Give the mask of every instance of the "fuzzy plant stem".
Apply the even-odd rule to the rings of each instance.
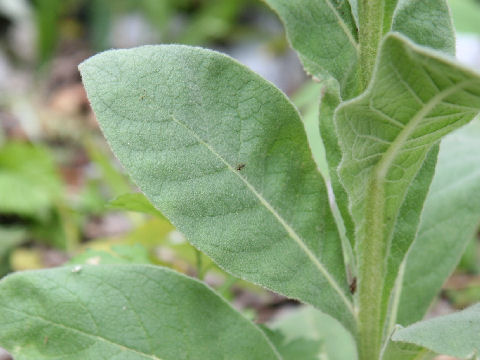
[[[358,4],[359,8],[359,36],[360,54],[361,76],[362,85],[364,89],[368,86],[374,67],[379,45],[383,35],[384,5],[384,0],[359,0]]]
[[[381,176],[373,178],[370,184],[367,196],[367,202],[364,227],[359,233],[358,254],[359,275],[358,292],[358,347],[360,360],[378,360],[380,355],[383,331],[381,306],[385,272],[384,207],[382,174],[376,174]],[[371,79],[378,51],[379,45],[383,35],[384,0],[359,0],[359,32],[361,75],[362,87],[366,89]]]

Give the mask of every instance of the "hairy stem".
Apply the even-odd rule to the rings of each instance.
[[[358,254],[359,277],[358,284],[358,347],[360,360],[378,360],[380,356],[383,331],[381,309],[385,270],[385,255],[386,245],[384,239],[384,188],[381,173],[379,177],[375,176],[371,181],[367,196],[368,200],[366,206],[364,227],[359,231]],[[359,33],[361,76],[363,89],[366,89],[371,79],[378,51],[379,45],[383,35],[383,28],[385,0],[359,0]]]
[[[358,250],[359,259],[358,302],[359,309],[358,318],[358,337],[359,356],[360,360],[378,360],[380,354],[383,332],[381,307],[382,305],[382,292],[384,283],[385,267],[385,257],[386,245],[384,239],[384,195],[382,182],[375,178],[371,184],[369,190],[365,223],[364,227],[360,232],[360,239]]]
[[[379,45],[383,35],[384,5],[384,0],[360,0],[358,4],[359,8],[359,33],[360,55],[361,77],[363,89],[367,87],[372,75],[378,50]]]

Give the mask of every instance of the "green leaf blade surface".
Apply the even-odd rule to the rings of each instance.
[[[446,0],[425,0],[421,1],[411,0],[399,0],[395,10],[392,26],[392,31],[399,32],[408,37],[419,45],[429,47],[443,52],[450,55],[455,55],[455,32],[449,8]]]
[[[459,312],[416,323],[408,327],[397,329],[391,338],[395,341],[411,343],[431,349],[437,353],[463,358],[469,358],[480,353],[480,304],[478,304]]]
[[[373,79],[367,91],[359,97],[344,103],[337,109],[335,123],[343,156],[339,168],[339,176],[349,196],[350,209],[356,228],[357,261],[359,270],[358,296],[360,309],[359,322],[363,333],[374,333],[371,348],[380,349],[380,339],[384,337],[382,328],[385,321],[386,305],[384,290],[385,286],[385,273],[390,249],[398,244],[391,244],[393,231],[409,188],[421,168],[430,150],[442,137],[473,119],[480,110],[480,76],[460,66],[450,59],[427,48],[417,46],[401,35],[391,34],[385,38],[381,48]],[[420,202],[425,196],[419,196]]]
[[[151,360],[204,359],[281,359],[262,332],[202,283],[170,270],[146,265],[107,265],[103,266],[81,266],[20,273],[9,276],[0,282],[0,318],[2,325],[0,332],[0,344],[12,353],[16,360],[45,360],[49,359],[76,360],[110,359],[115,360]]]
[[[298,53],[306,71],[312,75],[320,79],[332,77],[339,82],[342,94],[347,98],[354,96],[359,91],[358,72],[358,36],[355,22],[349,2],[345,0],[302,0],[298,1],[282,0],[265,0],[268,5],[277,13],[283,22],[286,29],[288,38],[294,48]]]
[[[422,319],[446,279],[455,268],[467,244],[477,231],[480,220],[480,202],[477,197],[480,192],[480,122],[478,119],[442,140],[435,176],[425,203],[417,238],[412,245],[405,263],[404,275],[401,281],[400,297],[396,322],[405,326]]]
[[[296,110],[279,90],[237,62],[216,52],[183,46],[150,46],[129,50],[110,51],[96,56],[81,65],[83,80],[94,110],[113,151],[148,198],[194,245],[214,259],[217,264],[234,275],[311,304],[339,319],[350,329],[354,328],[353,313],[343,262],[340,238],[330,210],[326,188],[310,153],[302,123]]]
[[[344,156],[339,171],[340,177],[350,196],[352,214],[360,232],[364,226],[365,212],[372,181],[380,182],[383,189],[384,212],[382,216],[385,224],[384,231],[384,239],[389,238],[407,189],[422,164],[429,150],[442,136],[467,123],[480,111],[480,77],[475,74],[432,52],[414,45],[401,36],[393,34],[387,37],[381,50],[379,64],[372,86],[364,95],[341,106],[337,111],[336,123]]]
[[[335,110],[341,102],[338,85],[335,81],[324,82],[320,106],[319,127],[321,136],[326,150],[326,158],[328,165],[330,180],[335,197],[335,201],[340,213],[345,229],[346,236],[349,241],[352,248],[354,247],[355,237],[355,226],[350,212],[348,206],[348,196],[339,178],[337,170],[342,158],[342,153],[339,144],[334,120],[335,116]]]
[[[423,347],[412,344],[392,341],[390,338],[382,351],[381,360],[432,360],[437,357],[435,353]]]
[[[407,0],[398,1],[394,0],[385,1],[385,19],[384,24],[386,33],[391,30],[402,33],[418,44],[427,46],[453,55],[455,51],[455,35],[446,1],[430,0],[423,1]],[[341,101],[341,97],[333,81],[325,82],[324,93],[321,101],[320,120],[320,131],[326,150],[330,176],[337,203],[342,215],[348,237],[353,244],[355,240],[353,221],[348,210],[348,202],[345,191],[338,180],[337,168],[341,160],[342,154],[338,144],[338,137],[335,131],[334,118],[334,111]],[[428,189],[428,185],[423,192],[419,189],[410,197],[425,196]],[[351,6],[354,11],[357,7],[356,1],[351,1]],[[407,224],[415,233],[417,229]]]
[[[403,264],[406,258],[408,251],[415,240],[417,235],[420,222],[420,217],[435,173],[435,169],[440,145],[436,144],[430,149],[422,166],[411,183],[404,200],[399,210],[397,221],[394,228],[392,238],[387,251],[388,255],[386,268],[385,281],[383,292],[383,303],[382,307],[383,311],[387,311],[388,305],[390,311],[386,314],[388,323],[385,330],[389,335],[396,324],[396,312],[399,305],[401,291],[398,288],[403,280],[404,271]]]

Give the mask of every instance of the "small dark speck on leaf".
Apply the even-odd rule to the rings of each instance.
[[[246,165],[247,164],[239,164],[236,166],[236,170],[238,171],[241,171]]]
[[[352,295],[355,294],[357,286],[357,279],[358,278],[354,277],[350,285],[350,291]]]

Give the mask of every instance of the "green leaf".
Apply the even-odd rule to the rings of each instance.
[[[390,338],[384,350],[382,351],[381,360],[431,360],[435,358],[436,354],[425,348],[412,344],[398,342],[394,342]]]
[[[398,2],[403,0],[385,0],[384,3],[384,19],[383,21],[384,33],[388,33],[391,30],[392,20]]]
[[[340,238],[330,209],[325,184],[312,159],[301,120],[295,108],[278,89],[232,59],[216,52],[183,46],[148,46],[130,50],[109,51],[87,60],[80,67],[89,98],[106,137],[116,155],[145,195],[192,243],[230,273],[278,292],[311,304],[339,319],[350,329],[354,329],[354,316],[344,269]]]
[[[0,188],[9,190],[0,192],[0,212],[44,219],[47,217],[52,203],[51,197],[42,186],[37,184],[31,179],[16,173],[8,172],[0,170]]]
[[[0,189],[7,189],[9,190],[0,192],[0,212],[10,213],[43,219],[49,216],[49,211],[56,201],[60,198],[62,189],[52,156],[45,148],[17,142],[11,142],[0,148]]]
[[[318,346],[315,359],[344,360],[357,360],[357,355],[356,346],[353,338],[349,332],[334,319],[327,315],[313,308],[304,306],[277,319],[271,326],[271,328],[282,333],[287,344],[295,344],[300,342],[310,341],[309,349],[313,347],[312,342]],[[301,358],[292,358],[296,360]]]
[[[396,6],[395,16],[393,20],[392,29],[402,33],[418,44],[427,46],[454,55],[455,51],[455,34],[446,2],[435,0],[416,1],[408,0],[400,0]],[[392,239],[392,244],[387,277],[387,286],[389,277],[394,277],[398,270],[398,264],[403,258],[407,249],[416,236],[419,220],[418,214],[420,214],[433,176],[438,149],[430,150],[431,154],[426,159],[411,185],[400,210],[394,233],[396,239]],[[387,287],[384,293],[388,294],[391,289]],[[394,0],[389,3],[398,2]]]
[[[389,239],[407,189],[422,165],[428,151],[442,136],[467,123],[480,111],[480,77],[450,60],[426,49],[416,46],[400,35],[391,34],[384,41],[373,83],[365,94],[354,100],[343,104],[337,111],[336,123],[343,155],[339,171],[340,176],[350,196],[351,210],[359,232],[364,230],[368,217],[364,213],[373,209],[366,205],[372,201],[380,201],[373,208],[381,206],[382,211],[375,214],[385,224],[383,234],[385,241]]]
[[[357,95],[360,89],[359,80],[359,54],[357,26],[358,9],[356,0],[265,0],[268,5],[277,13],[284,24],[288,38],[292,46],[299,54],[301,60],[307,72],[320,79],[332,77],[339,82],[341,98],[349,99]],[[445,0],[385,0],[385,6],[384,33],[392,30],[402,33],[420,45],[424,45],[453,54],[455,49],[455,42],[454,33],[449,11]]]
[[[428,192],[434,176],[439,149],[439,145],[434,145],[427,155],[425,161],[413,180],[406,194],[398,215],[394,230],[388,255],[385,279],[385,283],[383,291],[383,311],[387,311],[387,306],[390,301],[390,308],[394,312],[389,317],[386,332],[390,334],[396,324],[396,308],[398,307],[399,293],[394,287],[400,285],[404,270],[402,266],[408,251],[417,236],[420,218]]]
[[[138,212],[147,214],[159,217],[163,217],[162,213],[156,209],[142,193],[128,193],[119,196],[109,202],[107,205],[108,208],[128,211]]]
[[[348,0],[348,2],[349,2],[353,17],[357,26],[358,29],[358,22],[359,24],[358,17],[358,0]]]
[[[327,81],[322,84],[324,84],[320,106],[319,127],[322,140],[326,150],[326,157],[328,165],[329,176],[335,198],[335,202],[341,215],[345,230],[345,234],[353,248],[355,242],[354,231],[354,225],[352,217],[348,208],[348,196],[344,188],[339,179],[337,169],[341,161],[342,153],[338,141],[337,133],[335,127],[334,118],[335,110],[341,102],[338,86],[334,81]]]
[[[445,13],[446,5],[443,1],[429,1],[422,2],[406,0],[402,0],[398,5],[394,20],[393,29],[402,32],[421,45],[425,43],[432,47],[449,52],[454,53],[455,38],[448,11]],[[347,238],[353,246],[355,242],[354,233],[354,223],[348,207],[348,199],[345,190],[338,177],[337,169],[340,163],[342,155],[334,122],[334,112],[341,102],[341,97],[337,85],[332,81],[325,81],[320,112],[320,133],[326,149],[326,155],[329,166],[329,174],[337,206],[342,216]],[[393,11],[397,5],[397,0],[385,1],[385,23],[389,28],[392,21]],[[410,191],[410,197],[415,199],[419,196],[425,196],[430,182],[424,182],[425,187]],[[439,33],[435,33],[435,41],[431,41],[432,25],[438,23],[450,25]],[[407,206],[406,210],[409,214],[409,222],[405,225],[412,229],[412,236],[415,237],[416,227],[412,226],[412,213]],[[398,267],[391,267],[393,277],[397,274]],[[387,301],[391,287],[385,290]],[[356,1],[352,2],[352,8],[356,9]],[[424,19],[435,19],[435,21],[424,21]],[[429,166],[432,176],[434,170]],[[453,48],[449,48],[448,44],[453,44]],[[433,160],[432,166],[436,165]],[[409,17],[413,12],[414,16]],[[417,225],[418,219],[415,219]]]
[[[420,322],[414,324],[405,328],[398,328],[391,338],[395,341],[411,343],[425,347],[437,353],[463,358],[469,358],[480,353],[480,303],[465,310],[452,314]]]
[[[359,90],[358,73],[358,43],[356,25],[352,13],[349,2],[345,0],[265,0],[268,5],[277,13],[283,22],[286,29],[288,38],[293,48],[300,54],[300,58],[307,72],[320,79],[327,77],[333,77],[339,82],[343,97],[350,98],[357,94]]]
[[[480,192],[480,120],[475,121],[445,138],[442,142],[438,160],[436,173],[427,199],[425,203],[418,235],[410,250],[406,261],[399,303],[397,322],[403,325],[408,325],[422,318],[447,277],[455,268],[467,244],[477,231],[480,220],[480,202],[474,200]]]
[[[424,202],[428,192],[434,173],[438,150],[438,146],[434,146],[428,154],[425,161],[413,180],[408,189],[398,214],[388,255],[385,283],[383,291],[383,311],[386,311],[388,302],[391,301],[391,306],[396,307],[398,299],[395,294],[391,295],[400,266],[411,244],[416,237]],[[416,1],[412,0],[399,0],[393,18],[392,29],[405,35],[418,44],[427,46],[444,52],[451,55],[455,55],[455,34],[446,2],[435,0]],[[386,332],[391,332],[395,323],[395,315],[392,315]]]
[[[393,19],[392,30],[402,33],[418,44],[442,51],[451,55],[455,55],[455,32],[449,10],[446,0],[399,0]]]
[[[42,360],[57,359],[68,360],[101,359],[150,359],[155,360],[202,359],[280,359],[272,345],[261,331],[202,283],[167,269],[145,265],[107,265],[103,266],[80,266],[19,273],[9,276],[0,282],[0,321],[2,325],[0,332],[0,345],[6,349],[18,360]]]
[[[397,0],[390,0],[385,2],[385,25],[389,30],[391,25],[394,30],[402,33],[417,43],[427,45],[431,47],[451,54],[455,53],[455,36],[447,6],[444,1],[432,0],[421,1],[411,0],[401,0],[397,6]],[[338,179],[337,168],[342,158],[334,123],[334,112],[342,100],[337,85],[326,81],[324,85],[324,91],[321,102],[320,119],[320,132],[326,148],[326,153],[329,166],[329,172],[334,194],[336,198],[336,202],[342,216],[346,231],[347,238],[354,244],[354,227],[352,218],[348,210],[348,202],[346,193]],[[438,32],[435,28],[439,24],[445,25]],[[356,1],[351,2],[352,8],[356,9]],[[392,24],[393,11],[397,7],[395,14]]]
[[[328,172],[327,163],[325,157],[325,150],[322,140],[320,136],[318,123],[319,115],[318,101],[322,90],[322,85],[312,81],[308,81],[292,96],[292,101],[301,112],[309,144],[315,161],[321,173],[324,177],[328,177]]]
[[[372,196],[379,197],[384,211],[378,214],[384,221],[384,239],[389,238],[401,204],[409,185],[421,166],[431,146],[444,135],[470,121],[480,110],[480,76],[435,53],[414,45],[399,35],[391,34],[385,40],[381,50],[378,67],[372,84],[367,92],[359,98],[344,104],[337,110],[336,122],[343,154],[339,174],[350,196],[352,213],[358,229],[364,228],[366,204],[370,201]],[[373,194],[373,190],[382,192]]]
[[[480,110],[480,77],[438,53],[415,45],[399,34],[389,34],[382,44],[373,80],[368,89],[362,96],[343,104],[337,109],[335,122],[343,156],[339,169],[339,176],[349,196],[351,212],[356,226],[359,272],[359,301],[373,313],[362,313],[367,317],[377,316],[382,323],[385,309],[380,305],[383,301],[379,294],[383,293],[385,264],[391,248],[397,247],[392,242],[392,234],[409,187],[421,168],[431,148],[445,135],[470,121]],[[379,328],[381,324],[371,320],[370,325]],[[362,323],[368,324],[364,318]]]

